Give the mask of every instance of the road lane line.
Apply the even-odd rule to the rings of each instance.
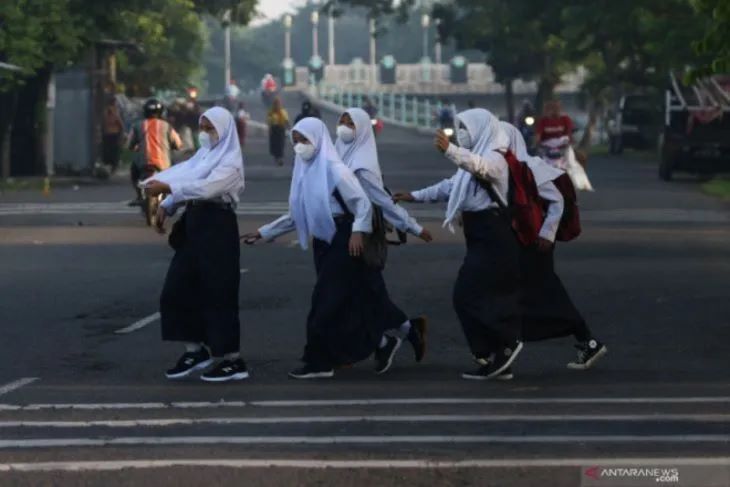
[[[730,420],[730,414],[678,414],[674,413],[662,414],[577,414],[550,414],[546,415],[534,414],[507,415],[493,414],[466,415],[369,415],[331,416],[248,417],[180,418],[168,418],[117,420],[55,421],[32,421],[26,420],[0,421],[0,428],[83,428],[98,427],[121,428],[144,427],[159,427],[193,425],[281,424],[342,423],[378,422],[393,423],[452,423],[475,422],[493,423],[506,422],[559,422],[564,423],[594,421],[601,422],[726,422]]]
[[[249,272],[249,270],[245,268],[241,269],[240,270],[240,274],[245,274]]]
[[[160,436],[81,438],[45,438],[0,440],[0,449],[52,448],[57,447],[83,447],[133,445],[273,445],[312,444],[326,445],[335,444],[449,444],[518,443],[544,444],[569,443],[702,443],[730,443],[730,435],[718,434],[707,434],[695,435],[686,435],[453,435],[449,435],[345,436]]]
[[[644,457],[613,458],[579,457],[577,458],[544,458],[470,459],[453,461],[433,460],[395,460],[389,459],[377,460],[329,460],[307,459],[184,459],[93,461],[67,461],[0,464],[0,471],[44,472],[53,471],[116,471],[126,469],[144,469],[182,467],[270,468],[329,469],[451,469],[476,468],[564,467],[583,467],[587,465],[602,467],[642,467],[671,468],[696,466],[709,467],[720,467],[730,465],[730,457],[686,458]]]
[[[156,321],[160,318],[160,313],[156,312],[124,328],[115,331],[115,334],[127,334],[143,328],[148,325]]]
[[[36,377],[28,377],[26,378],[22,378],[4,385],[0,386],[0,396],[11,392],[34,382],[39,379]]]
[[[708,397],[611,397],[567,398],[563,397],[529,398],[422,398],[376,399],[326,400],[257,401],[222,401],[210,402],[206,401],[172,402],[106,403],[41,403],[20,405],[14,404],[0,404],[0,410],[27,410],[31,411],[55,409],[103,410],[126,409],[175,409],[179,408],[192,409],[258,407],[323,407],[397,405],[526,405],[559,404],[703,404],[730,403],[730,397],[724,396]]]
[[[385,405],[438,405],[461,404],[599,404],[633,404],[656,403],[730,403],[730,397],[590,397],[570,398],[562,397],[544,398],[534,397],[532,398],[409,398],[375,399],[318,400],[288,400],[250,401],[250,405],[261,407],[303,407],[326,406],[362,406]]]

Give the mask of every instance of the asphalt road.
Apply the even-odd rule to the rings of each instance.
[[[0,436],[0,485],[523,485],[593,485],[584,471],[592,466],[679,468],[680,485],[730,486],[730,389],[728,378],[730,331],[730,206],[701,194],[693,177],[671,183],[659,182],[652,158],[630,154],[623,157],[595,157],[589,168],[597,193],[581,195],[585,235],[558,248],[558,270],[597,335],[608,344],[610,352],[594,371],[574,372],[564,366],[574,356],[570,339],[529,345],[515,366],[516,380],[506,383],[474,383],[460,380],[459,371],[472,365],[451,304],[451,287],[464,252],[462,238],[441,229],[442,206],[412,206],[413,212],[437,237],[433,244],[414,242],[393,250],[386,275],[392,296],[410,314],[426,313],[432,322],[427,359],[418,366],[404,347],[388,375],[376,377],[369,362],[338,372],[333,380],[307,383],[288,381],[285,373],[296,365],[304,342],[304,323],[314,278],[310,255],[292,245],[293,236],[275,244],[242,248],[242,288],[240,297],[244,355],[253,372],[250,381],[226,385],[208,385],[193,379],[171,384],[162,373],[177,359],[178,347],[160,342],[156,302],[171,253],[161,238],[143,225],[141,216],[124,204],[133,194],[122,175],[108,183],[56,188],[47,197],[33,191],[0,194]],[[452,173],[452,165],[433,151],[429,138],[387,126],[379,142],[385,178],[392,189],[415,189]],[[252,230],[285,210],[291,167],[277,168],[268,157],[264,138],[251,138],[246,149],[247,186],[239,213],[241,231]],[[284,97],[292,118],[297,112],[298,96]],[[263,109],[253,101],[248,105],[257,120],[263,119]]]

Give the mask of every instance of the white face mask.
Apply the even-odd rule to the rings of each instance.
[[[460,147],[468,149],[471,149],[472,145],[472,141],[471,137],[469,133],[466,129],[461,129],[461,128],[457,130],[457,141]]]
[[[204,148],[209,149],[217,143],[218,141],[217,137],[212,137],[209,133],[204,131],[200,131],[198,135],[198,139],[201,147]]]
[[[296,143],[294,146],[294,152],[301,157],[304,161],[310,161],[314,158],[315,154],[315,148],[312,144]]]
[[[355,138],[355,131],[349,127],[340,124],[337,128],[337,135],[344,143],[348,144],[353,142]]]

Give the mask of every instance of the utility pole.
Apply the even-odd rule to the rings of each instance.
[[[335,22],[334,13],[330,10],[328,20],[328,64],[331,66],[335,65]]]
[[[369,49],[370,55],[370,80],[372,85],[375,85],[377,83],[376,62],[377,57],[376,48],[376,25],[375,18],[371,17],[369,21],[369,27],[370,45]]]

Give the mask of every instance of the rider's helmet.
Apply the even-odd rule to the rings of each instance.
[[[146,101],[143,107],[143,113],[145,118],[161,118],[163,114],[164,108],[161,102],[155,98],[151,98]]]

